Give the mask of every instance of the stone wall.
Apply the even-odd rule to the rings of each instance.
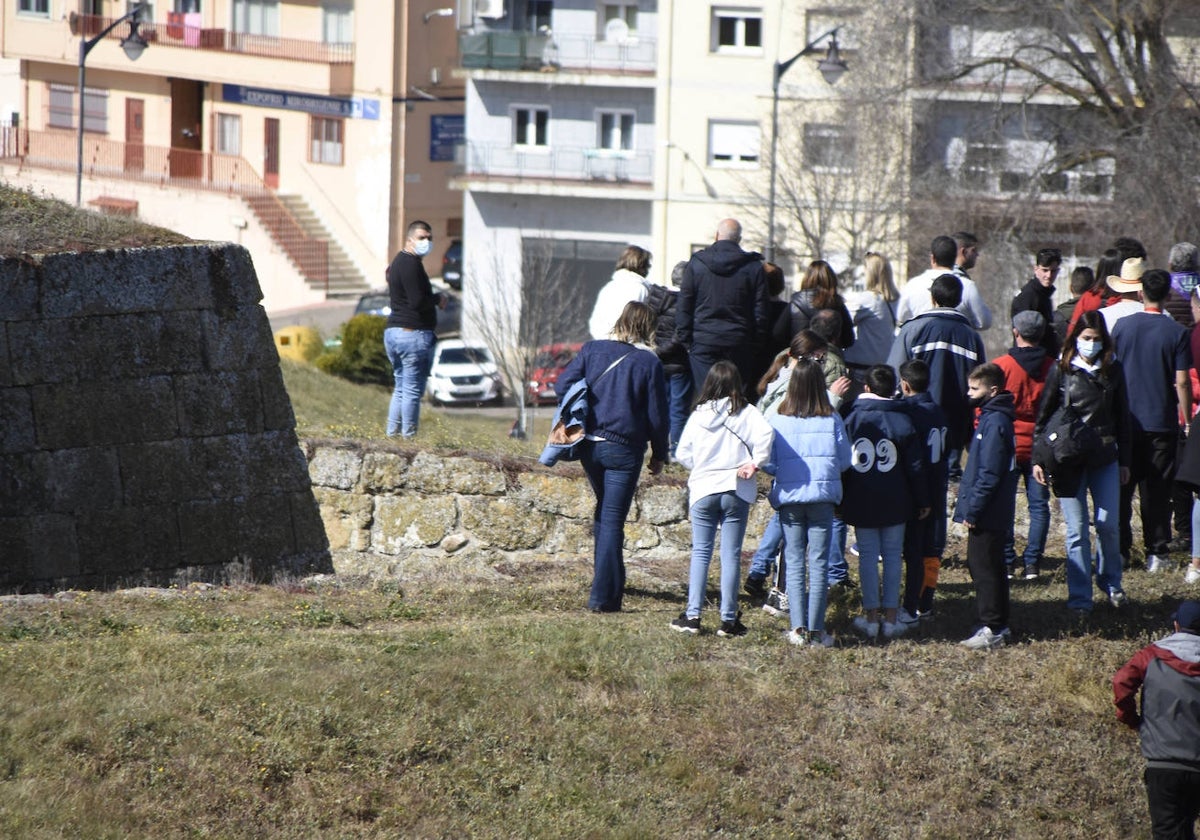
[[[487,565],[514,558],[531,560],[562,557],[591,559],[594,496],[580,466],[571,463],[546,469],[532,460],[499,460],[422,452],[385,443],[361,445],[343,441],[304,441],[314,493],[319,503],[337,573],[400,577],[430,564]],[[687,492],[684,476],[650,477],[644,473],[626,528],[626,559],[643,560],[686,557],[691,551],[691,527],[687,515]],[[771,510],[764,500],[752,507],[745,547],[753,547]]]
[[[0,261],[0,589],[107,586],[169,581],[179,576],[216,577],[232,562],[262,579],[283,568],[293,573],[330,569],[328,548],[294,428],[294,419],[249,253],[237,245],[198,245],[23,257]]]

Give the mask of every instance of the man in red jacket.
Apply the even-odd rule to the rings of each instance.
[[[1173,616],[1174,633],[1140,650],[1113,677],[1113,688],[1118,720],[1139,732],[1142,754],[1147,762],[1144,778],[1154,839],[1195,838],[1195,822],[1200,813],[1200,601],[1184,600]],[[1136,698],[1141,689],[1141,708],[1139,712]]]
[[[1016,463],[1024,482],[1029,514],[1029,526],[1023,560],[1023,576],[1025,580],[1036,580],[1039,575],[1039,567],[1046,543],[1050,520],[1049,488],[1032,477],[1031,456],[1035,423],[1047,375],[1055,362],[1041,342],[1048,323],[1037,311],[1027,310],[1014,314],[1012,329],[1015,345],[1008,353],[995,359],[994,363],[1001,368],[1005,377],[1004,389],[1013,394],[1015,411],[1014,430],[1016,445]],[[1006,537],[1004,552],[1008,578],[1013,579],[1017,574],[1014,532],[1011,523]]]

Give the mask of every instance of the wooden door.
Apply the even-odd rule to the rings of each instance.
[[[126,100],[125,119],[125,136],[124,169],[129,172],[141,172],[144,167],[144,100],[140,99],[130,98]]]
[[[264,154],[263,167],[264,181],[269,188],[277,189],[279,185],[279,153],[280,133],[279,120],[275,118],[265,118],[264,127]]]
[[[171,133],[170,174],[172,178],[199,178],[203,172],[202,131],[202,107],[203,87],[201,82],[174,78],[170,80],[171,94]]]

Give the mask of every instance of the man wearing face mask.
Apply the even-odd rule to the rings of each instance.
[[[438,308],[446,307],[446,297],[440,293],[434,293],[423,263],[432,246],[432,231],[429,223],[417,220],[407,227],[405,247],[395,257],[386,272],[391,308],[384,331],[384,348],[394,368],[395,386],[388,411],[387,436],[415,437],[418,428],[420,404],[432,362]]]

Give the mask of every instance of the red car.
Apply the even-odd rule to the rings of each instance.
[[[541,346],[535,359],[531,376],[527,386],[527,394],[529,402],[534,405],[556,404],[558,399],[554,387],[558,377],[566,366],[570,363],[582,347],[582,343],[556,343]]]

